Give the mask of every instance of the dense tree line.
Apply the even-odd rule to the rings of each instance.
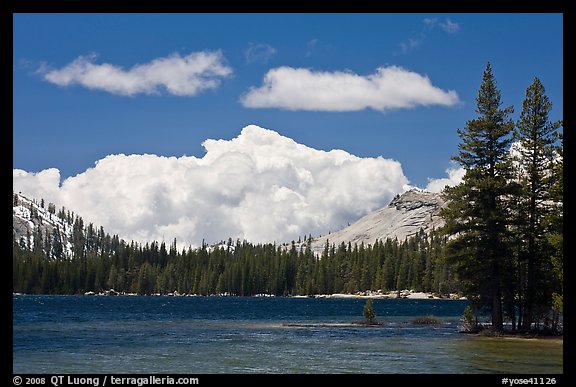
[[[217,248],[206,246],[177,250],[176,241],[167,247],[165,243],[154,242],[141,245],[134,242],[129,243],[103,233],[90,231],[94,227],[81,228],[82,220],[77,217],[73,237],[72,256],[59,258],[48,255],[46,250],[22,248],[15,240],[13,252],[13,291],[24,293],[57,294],[76,294],[91,291],[97,292],[111,288],[118,292],[135,293],[143,295],[174,292],[207,295],[224,293],[243,296],[264,293],[278,295],[305,295],[326,293],[353,292],[380,289],[384,291],[408,289],[446,294],[459,291],[458,284],[444,256],[445,239],[435,234],[427,235],[422,232],[402,242],[395,240],[378,241],[373,245],[360,245],[342,244],[336,247],[327,242],[321,256],[315,255],[310,248],[311,240],[299,245],[278,246],[274,244],[254,244],[232,240]]]
[[[550,122],[548,118],[552,106],[539,79],[535,78],[533,83],[527,90],[519,120],[515,123],[508,117],[513,111],[512,107],[502,108],[501,96],[489,63],[485,69],[477,100],[477,118],[468,121],[464,130],[458,129],[461,142],[458,155],[453,158],[465,168],[466,173],[460,185],[444,189],[449,203],[442,213],[447,223],[443,231],[452,236],[447,246],[447,255],[461,278],[464,291],[477,307],[491,311],[493,329],[501,332],[505,320],[511,321],[512,329],[532,329],[537,322],[544,321],[547,326],[555,327],[563,306],[563,147],[561,135],[558,131],[563,122]],[[517,147],[511,150],[513,142]]]

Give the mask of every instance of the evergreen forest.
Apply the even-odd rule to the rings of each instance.
[[[445,294],[458,291],[458,285],[443,255],[446,239],[435,234],[427,236],[422,232],[402,242],[395,240],[379,241],[372,246],[343,244],[337,247],[328,243],[320,256],[315,256],[310,248],[311,239],[298,245],[252,244],[245,241],[228,242],[215,248],[205,244],[201,247],[178,250],[176,240],[168,246],[164,243],[153,242],[143,245],[133,242],[127,243],[116,236],[111,237],[102,230],[96,231],[91,223],[85,229],[78,226],[82,221],[81,216],[74,220],[72,258],[60,257],[46,252],[55,252],[54,246],[63,244],[50,236],[44,236],[44,241],[29,249],[15,240],[13,251],[13,291],[21,293],[46,294],[79,294],[89,291],[97,292],[110,289],[120,292],[144,295],[173,293],[205,295],[223,294],[245,296],[268,294],[281,296],[341,293],[352,293],[369,289],[385,291],[407,289]],[[36,234],[32,240],[41,241],[43,236]]]

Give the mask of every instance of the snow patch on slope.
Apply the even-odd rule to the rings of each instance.
[[[32,248],[34,245],[34,231],[40,228],[42,232],[42,237],[54,238],[53,230],[57,228],[62,244],[64,257],[70,257],[72,253],[72,231],[73,227],[64,220],[48,211],[48,209],[41,206],[36,200],[32,200],[19,193],[12,194],[16,199],[17,204],[13,203],[13,237],[16,242],[27,248]]]

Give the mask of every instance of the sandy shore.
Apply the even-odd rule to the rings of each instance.
[[[431,293],[421,292],[416,292],[408,290],[404,290],[399,292],[395,291],[385,293],[379,292],[360,292],[351,294],[347,293],[323,294],[319,294],[310,297],[321,298],[358,298],[391,299],[395,298],[412,299],[433,299],[456,300],[465,300],[466,298],[456,294],[450,294],[449,297],[440,297]],[[298,296],[302,298],[307,296]]]
[[[388,292],[374,291],[369,291],[353,293],[316,294],[314,295],[300,295],[290,296],[293,298],[358,298],[365,299],[369,298],[380,299],[392,299],[396,298],[409,299],[417,299],[421,300],[430,299],[457,300],[466,300],[466,298],[456,294],[445,294],[441,297],[433,293],[417,292],[410,290],[404,290],[400,291],[392,291]],[[97,293],[90,291],[84,293],[84,295],[93,296],[114,296],[118,295],[129,296],[136,296],[139,294],[133,293],[116,292],[112,289]],[[196,294],[189,294],[176,292],[163,294],[152,294],[149,296],[199,296]],[[258,294],[253,297],[275,297],[273,294]],[[212,296],[235,296],[231,294],[225,293],[223,294],[215,294]]]

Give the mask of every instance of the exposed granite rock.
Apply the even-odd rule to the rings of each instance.
[[[444,221],[439,215],[439,210],[446,205],[440,194],[423,191],[416,189],[412,189],[394,198],[389,205],[365,216],[349,226],[341,230],[322,237],[316,238],[312,243],[312,250],[319,254],[323,249],[327,239],[331,245],[351,242],[353,246],[355,243],[374,244],[376,240],[392,239],[396,238],[400,241],[416,234],[420,229],[429,232],[444,225]]]

